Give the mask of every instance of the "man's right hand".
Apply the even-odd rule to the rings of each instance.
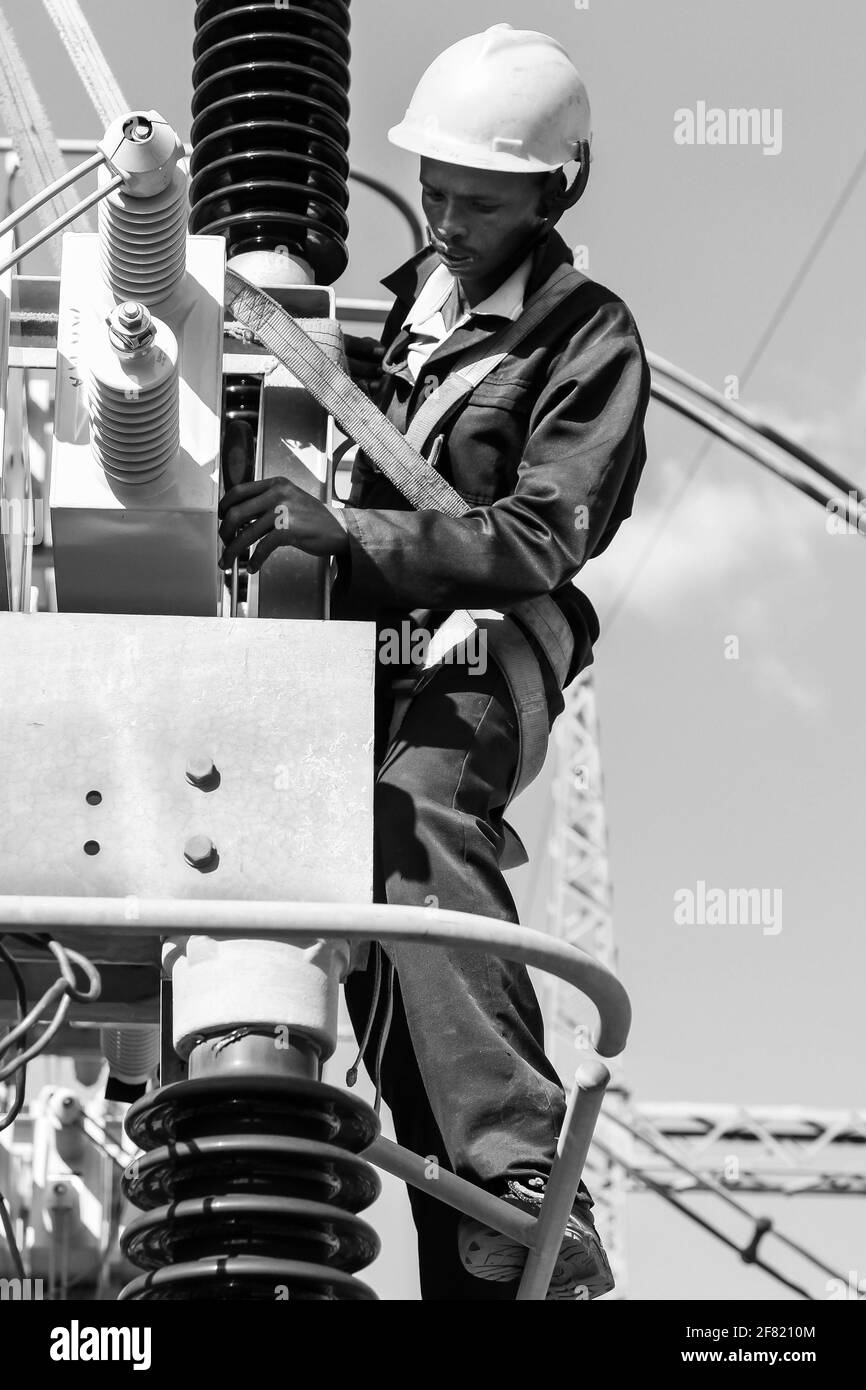
[[[344,335],[344,344],[351,377],[360,388],[371,395],[375,395],[381,387],[384,379],[381,369],[381,364],[385,350],[379,341],[371,337],[359,337],[351,335]]]

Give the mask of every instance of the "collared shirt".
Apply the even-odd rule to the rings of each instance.
[[[420,370],[434,351],[460,327],[467,323],[471,317],[480,315],[513,321],[518,318],[522,310],[532,263],[530,254],[512,273],[499,288],[477,305],[460,310],[459,282],[441,262],[424,284],[402,325],[411,335],[407,355],[407,365],[413,380],[417,381]]]

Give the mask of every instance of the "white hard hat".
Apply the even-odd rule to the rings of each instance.
[[[522,172],[553,171],[576,159],[588,160],[591,125],[589,98],[583,80],[560,43],[545,34],[499,24],[450,46],[429,66],[418,83],[403,121],[388,132],[389,141],[400,147],[443,162],[483,169]]]

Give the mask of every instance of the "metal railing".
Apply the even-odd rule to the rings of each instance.
[[[610,971],[579,948],[501,920],[440,909],[376,904],[289,903],[252,900],[193,900],[0,895],[0,931],[33,936],[47,932],[61,940],[99,932],[122,937],[170,937],[202,934],[210,937],[344,940],[349,942],[412,943],[475,951],[482,947],[492,954],[552,973],[583,992],[596,1006],[600,1025],[595,1047],[602,1056],[613,1057],[624,1049],[632,1016],[626,989]],[[551,1172],[537,1219],[453,1174],[440,1171],[434,1197],[523,1244],[529,1252],[516,1296],[519,1301],[544,1300],[586,1160],[610,1072],[602,1062],[589,1059],[578,1068]],[[422,1157],[380,1136],[364,1155],[379,1168],[431,1194]],[[130,920],[130,903],[134,903],[134,920]]]

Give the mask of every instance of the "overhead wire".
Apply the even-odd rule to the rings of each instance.
[[[723,1185],[713,1178],[698,1172],[680,1157],[672,1145],[661,1141],[659,1137],[649,1133],[639,1119],[627,1117],[612,1110],[605,1113],[605,1118],[615,1123],[682,1172],[688,1175],[696,1184],[697,1188],[713,1194],[739,1214],[753,1221],[752,1213],[727,1190]],[[773,1235],[780,1243],[833,1278],[841,1277],[839,1271],[834,1269],[792,1238],[774,1228]],[[642,1173],[639,1180],[644,1181]]]
[[[623,1168],[643,1185],[661,1197],[682,1214],[739,1255],[743,1261],[758,1268],[806,1300],[814,1301],[813,1296],[801,1285],[795,1283],[777,1269],[759,1258],[757,1254],[757,1243],[761,1236],[769,1233],[770,1227],[762,1227],[760,1222],[756,1223],[756,1233],[749,1245],[745,1249],[729,1236],[677,1198],[662,1184],[656,1181],[643,1171],[623,1163],[616,1153],[603,1142],[594,1137],[592,1142],[610,1161]],[[745,1212],[750,1219],[753,1214]]]
[[[0,116],[21,161],[21,176],[28,190],[35,195],[47,186],[64,179],[65,165],[45,109],[39,97],[3,8],[0,8]],[[54,198],[54,204],[65,216],[72,212],[74,204],[68,188],[61,187]],[[38,210],[38,218],[46,225],[51,219],[50,207],[46,205]],[[60,258],[59,247],[52,241],[50,250],[59,270]],[[90,230],[89,220],[82,219],[81,230]]]
[[[758,433],[848,494],[844,499],[833,498],[783,468],[768,455],[761,456],[753,444],[742,451],[823,505],[843,500],[849,521],[866,499],[866,494],[804,447],[789,439],[753,412],[722,396],[703,382],[655,354],[649,354],[654,372],[668,377],[741,421],[749,430]],[[866,148],[809,247],[758,340],[740,376],[741,385],[748,382],[796,296],[814,259],[829,237],[866,170]],[[655,525],[653,532],[619,590],[601,624],[601,638],[608,634],[666,527],[715,440],[704,439],[689,470]],[[735,432],[654,381],[653,394],[663,403],[696,421],[702,428],[739,448]],[[553,795],[545,801],[538,838],[541,852],[535,856],[531,879],[526,893],[527,917],[533,919],[542,876],[541,868],[549,862],[549,854],[543,854],[553,817]]]
[[[853,171],[797,267],[777,305],[760,336],[739,378],[741,386],[748,383],[800,289],[812,265],[832,232],[866,170],[866,149],[864,149]],[[602,635],[609,634],[612,624],[622,610],[636,582],[652,555],[663,533],[692,483],[712,446],[713,440],[704,440],[683,479],[659,517],[649,539],[614,598],[602,624]]]
[[[77,0],[43,0],[44,6],[55,27],[76,72],[83,84],[102,126],[107,127],[120,115],[130,110],[115,76]]]

